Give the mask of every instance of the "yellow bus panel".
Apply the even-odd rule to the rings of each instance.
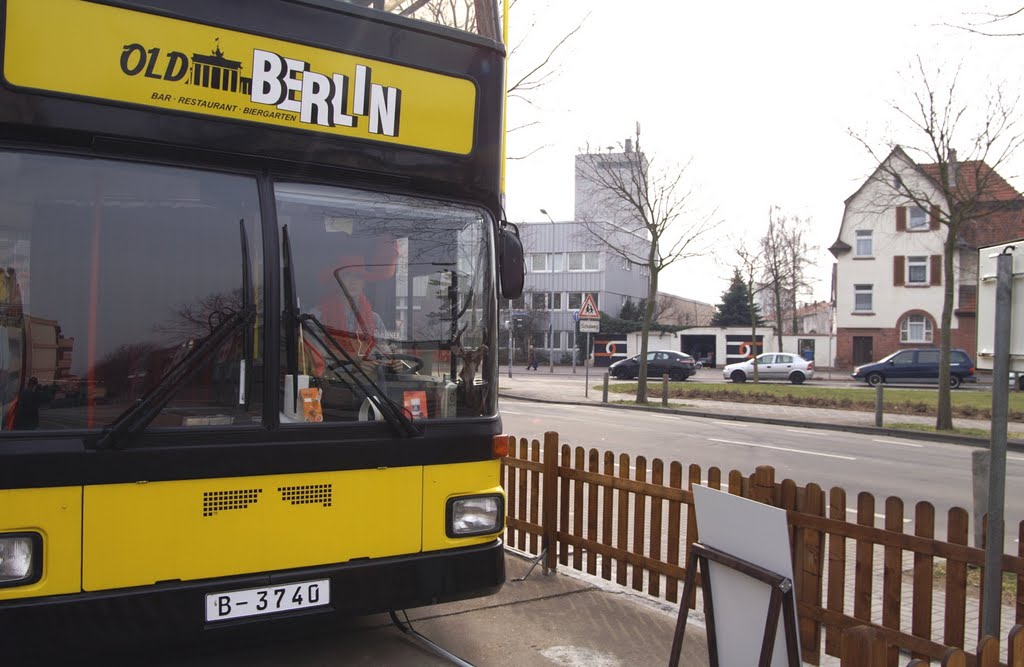
[[[0,589],[0,600],[80,592],[81,518],[81,487],[57,487],[4,490],[0,490],[0,532],[36,532],[42,535],[43,549],[42,579],[34,584]]]
[[[15,86],[233,120],[467,155],[473,150],[477,101],[476,85],[469,80],[276,39],[80,0],[7,0],[3,78]]]
[[[387,557],[421,551],[422,469],[414,467],[89,486],[84,489],[83,548],[82,577],[84,590],[93,591],[175,580],[192,580],[347,562],[354,559]]]
[[[423,541],[424,551],[447,549],[491,542],[496,534],[472,537],[450,538],[446,536],[446,504],[448,499],[453,497],[494,493],[505,496],[500,484],[500,460],[486,461],[425,467],[423,491],[424,498]]]

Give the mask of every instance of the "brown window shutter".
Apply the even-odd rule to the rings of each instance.
[[[893,281],[894,286],[903,286],[905,283],[905,257],[901,256],[894,256]]]
[[[907,211],[906,207],[896,207],[896,230],[899,232],[906,231],[906,225]]]
[[[940,227],[940,207],[937,205],[932,205],[930,213],[929,228],[931,230],[938,230]]]
[[[943,255],[932,255],[931,257],[930,284],[936,286],[942,284],[942,265]]]

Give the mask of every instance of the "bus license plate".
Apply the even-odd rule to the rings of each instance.
[[[206,623],[322,606],[330,603],[330,580],[323,580],[296,582],[264,587],[231,591],[206,595]]]

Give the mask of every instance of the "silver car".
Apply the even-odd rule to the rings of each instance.
[[[796,354],[784,353],[765,353],[757,357],[758,373],[758,380],[788,380],[794,384],[801,384],[806,379],[812,379],[814,374],[814,366],[813,361],[808,361]],[[737,383],[741,383],[754,378],[754,359],[750,359],[740,362],[726,365],[723,369],[723,378]]]

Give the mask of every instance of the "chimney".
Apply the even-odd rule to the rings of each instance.
[[[958,174],[957,151],[949,147],[947,155],[948,185],[951,188],[957,188]]]
[[[625,153],[628,154],[632,153],[633,143],[632,145],[632,140],[631,138],[627,138],[624,145],[625,147]]]

